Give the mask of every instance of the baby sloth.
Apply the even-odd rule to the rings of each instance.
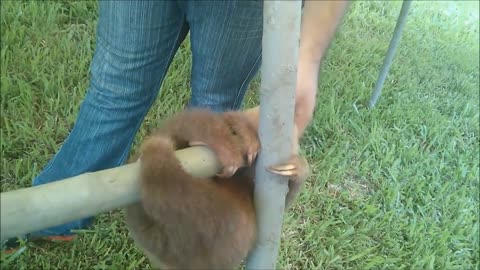
[[[136,244],[142,248],[154,267],[169,269],[230,269],[238,267],[256,242],[256,218],[253,198],[256,156],[261,147],[258,138],[258,107],[242,112],[215,113],[199,109],[181,112],[168,119],[157,131],[144,141],[139,153],[141,177],[141,202],[130,205],[126,210],[126,221]],[[186,173],[175,156],[174,151],[194,145],[206,145],[215,152],[224,168],[221,173],[210,179],[202,179]],[[286,199],[286,209],[297,196],[309,172],[309,167],[305,159],[298,155],[295,147],[295,151],[291,158],[284,163],[268,169],[273,173],[289,176],[289,192]],[[298,137],[293,144],[298,144]]]

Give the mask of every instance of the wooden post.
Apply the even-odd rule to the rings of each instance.
[[[87,173],[74,177],[42,185],[6,192],[0,193],[1,219],[1,242],[11,237],[20,236],[35,231],[62,224],[85,217],[92,216],[112,210],[124,207],[139,200],[139,188],[138,184],[139,162],[93,173]],[[177,157],[187,172],[198,177],[212,177],[221,170],[221,166],[215,154],[207,147],[199,146],[176,151]]]
[[[247,269],[274,269],[277,261],[283,218],[285,199],[288,188],[287,178],[267,172],[266,167],[279,164],[288,160],[291,154],[294,126],[295,92],[297,72],[297,62],[300,33],[301,13],[301,1],[268,0],[264,2],[263,35],[262,66],[262,77],[260,95],[260,110],[259,133],[260,141],[262,146],[256,170],[255,190],[254,194],[258,228],[257,242],[255,247],[249,255],[246,265]]]

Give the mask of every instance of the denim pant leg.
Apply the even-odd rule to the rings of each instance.
[[[60,149],[46,167],[33,181],[34,186],[43,184],[82,174],[119,166],[126,161],[133,139],[150,107],[155,99],[167,69],[180,44],[184,39],[188,31],[185,17],[175,2],[168,1],[118,1],[99,1],[99,20],[97,28],[96,48],[91,68],[90,85],[73,129]],[[34,233],[34,235],[55,235],[70,234],[70,229],[81,229],[91,224],[94,217],[90,217]]]
[[[242,0],[216,0],[214,1],[189,1],[186,8],[187,20],[190,26],[190,33],[192,53],[192,97],[188,107],[205,107],[217,111],[223,111],[233,109],[239,109],[243,101],[244,95],[251,81],[258,70],[261,63],[263,24],[263,0],[248,1]]]

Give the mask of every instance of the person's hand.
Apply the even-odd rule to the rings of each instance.
[[[300,60],[298,64],[297,79],[296,87],[295,118],[295,123],[298,129],[298,136],[301,137],[304,131],[312,120],[316,102],[316,98],[318,79],[318,71],[320,63],[316,61],[302,61]]]
[[[297,94],[301,94],[297,96],[295,108],[295,123],[297,127],[299,132],[298,136],[302,136],[304,131],[312,120],[315,106],[315,93],[316,89],[297,89]]]
[[[314,112],[320,64],[342,18],[348,6],[350,1],[346,0],[340,0],[336,1],[305,1],[304,9],[302,19],[302,23],[298,62],[296,93],[295,120],[298,130],[299,136],[301,136],[313,117]]]

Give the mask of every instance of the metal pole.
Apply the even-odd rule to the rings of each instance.
[[[401,36],[412,0],[404,0],[401,9],[389,47],[381,70],[371,97],[369,104],[369,108],[373,108],[376,104],[381,93],[386,77],[388,74],[395,52],[398,44],[400,40]]]
[[[277,261],[283,218],[285,199],[288,188],[287,178],[271,174],[265,168],[286,161],[291,154],[294,123],[295,92],[297,71],[297,64],[301,16],[301,0],[293,1],[273,0],[275,1],[264,1],[262,68],[262,78],[260,96],[260,104],[259,135],[262,146],[256,170],[256,181],[254,193],[258,232],[256,245],[249,255],[246,265],[246,269],[274,269]]]
[[[85,174],[43,185],[0,193],[1,219],[1,242],[11,237],[20,236],[32,232],[87,217],[124,207],[139,200],[139,189],[137,182],[139,171],[139,162],[111,169]],[[210,177],[221,171],[221,166],[215,154],[206,147],[199,146],[180,150],[175,154],[187,172],[198,177]]]

